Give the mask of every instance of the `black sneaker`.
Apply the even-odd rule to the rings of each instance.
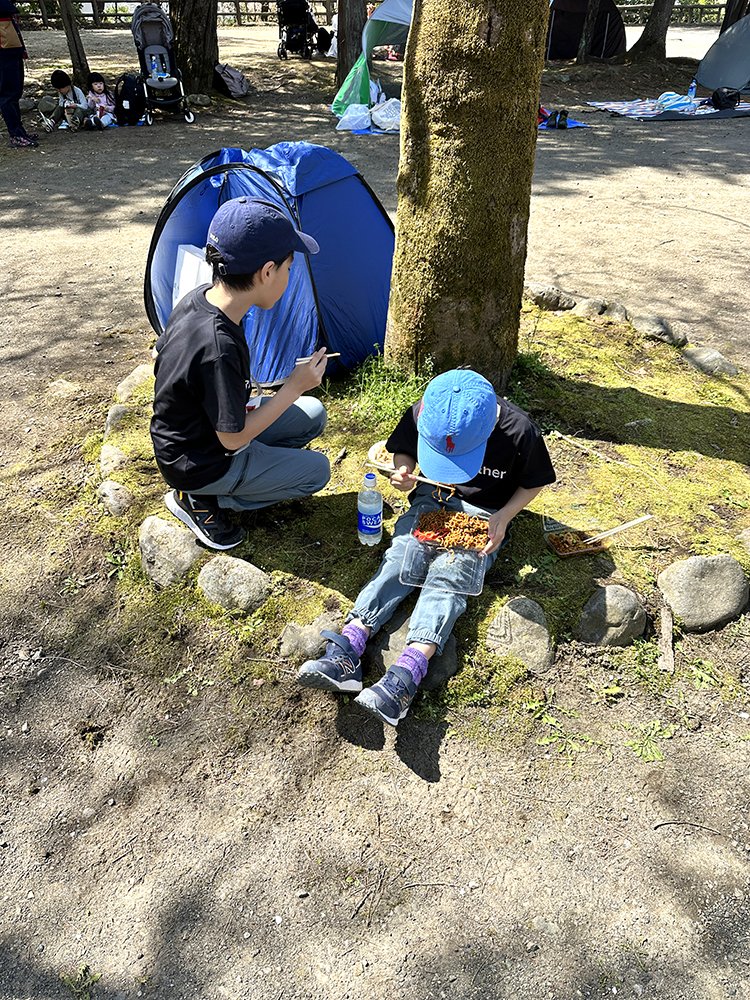
[[[218,550],[226,550],[236,547],[244,540],[245,534],[242,529],[227,523],[213,497],[209,497],[173,490],[165,494],[164,501],[166,506],[179,520],[189,528],[205,546]]]
[[[345,636],[329,631],[322,631],[322,636],[328,640],[325,655],[315,660],[309,660],[302,664],[296,682],[303,686],[338,693],[353,693],[362,691],[362,671],[360,659],[349,641]]]
[[[417,692],[417,687],[410,672],[398,664],[393,664],[380,681],[362,691],[355,699],[355,703],[380,720],[395,727],[406,715]]]

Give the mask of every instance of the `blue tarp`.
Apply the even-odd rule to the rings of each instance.
[[[163,330],[171,313],[178,247],[182,244],[205,247],[210,220],[223,201],[243,195],[258,197],[277,205],[297,226],[317,239],[321,251],[315,256],[296,255],[287,292],[271,310],[252,309],[243,321],[251,356],[252,376],[262,383],[274,383],[289,374],[297,357],[310,355],[316,346],[327,345],[330,351],[341,352],[340,364],[349,369],[383,347],[394,242],[393,227],[382,207],[351,163],[334,151],[313,144],[283,142],[264,150],[223,149],[209,156],[186,172],[172,191],[155,227],[147,266],[145,286],[146,311],[157,334]]]

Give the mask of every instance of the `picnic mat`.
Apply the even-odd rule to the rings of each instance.
[[[599,110],[641,121],[687,121],[704,120],[718,118],[750,117],[750,103],[740,103],[735,109],[721,110],[716,110],[709,104],[699,106],[693,113],[687,113],[671,110],[664,110],[654,98],[649,100],[586,102],[591,106]]]

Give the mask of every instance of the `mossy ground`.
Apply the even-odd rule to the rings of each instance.
[[[526,306],[522,318],[521,347],[508,395],[530,412],[543,427],[559,479],[513,522],[513,540],[455,630],[462,668],[444,689],[423,698],[420,711],[426,719],[453,713],[454,725],[477,738],[500,732],[521,735],[536,727],[553,747],[569,755],[590,744],[551,707],[555,693],[540,694],[517,661],[489,654],[483,641],[490,621],[509,597],[523,594],[541,603],[558,645],[572,640],[580,611],[599,581],[613,578],[637,590],[647,603],[654,603],[656,574],[672,560],[692,554],[731,552],[750,570],[750,555],[734,536],[750,523],[750,481],[744,461],[750,453],[749,380],[709,378],[689,367],[671,346],[645,340],[628,326],[547,313]],[[170,683],[182,683],[193,693],[223,677],[240,688],[251,679],[275,680],[290,667],[280,662],[277,643],[287,621],[308,624],[324,610],[345,612],[378,563],[381,551],[360,547],[354,527],[356,497],[370,444],[386,436],[406,406],[419,396],[432,371],[408,378],[387,368],[376,358],[345,379],[326,383],[321,391],[330,416],[322,446],[333,463],[332,479],[323,494],[242,516],[248,539],[233,553],[272,573],[273,594],[254,615],[229,613],[207,603],[195,587],[198,565],[184,581],[158,592],[141,571],[137,539],[139,525],[148,514],[162,514],[163,485],[154,467],[148,430],[152,386],[146,385],[129,401],[130,415],[107,440],[127,453],[130,462],[112,476],[130,489],[136,501],[124,519],[109,518],[95,499],[97,478],[93,473],[69,505],[66,518],[102,538],[110,575],[117,580],[118,601],[103,633],[145,671]],[[658,673],[655,645],[647,639],[626,651],[607,654],[607,676],[586,676],[591,705],[615,703],[631,689],[668,703],[678,686],[713,690],[732,698],[740,691],[737,674],[694,656],[672,677]],[[601,555],[560,560],[545,546],[545,516],[578,528],[603,530],[648,511],[654,519],[622,535]],[[407,501],[381,478],[385,502],[385,543]],[[86,460],[94,464],[103,441],[92,436],[82,446]],[[668,712],[680,715],[677,701]]]

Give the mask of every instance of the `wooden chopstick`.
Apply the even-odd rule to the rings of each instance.
[[[645,522],[653,517],[650,513],[606,531],[585,540],[583,544],[589,545],[629,528]]]
[[[310,357],[296,358],[295,365],[309,362],[312,358],[312,356],[308,356]],[[335,353],[330,353],[325,355],[325,359],[340,357],[340,351]]]
[[[419,482],[448,490],[454,489],[452,486],[437,482],[430,479],[412,474],[412,478]],[[394,466],[390,466],[383,463],[369,461],[364,464],[390,473],[394,473],[398,471]]]

